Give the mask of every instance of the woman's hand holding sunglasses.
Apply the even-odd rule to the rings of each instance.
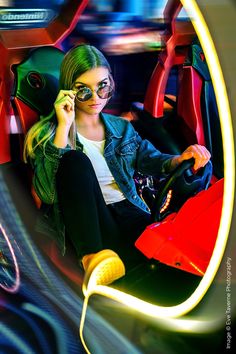
[[[64,148],[69,142],[69,132],[75,119],[75,113],[74,102],[76,93],[72,90],[60,90],[60,91],[54,103],[54,107],[57,118],[58,124],[55,134],[53,144],[59,148]]]
[[[60,91],[55,101],[54,106],[58,122],[58,126],[64,127],[68,129],[69,130],[75,118],[75,105],[74,103],[76,92],[72,90],[60,90]]]

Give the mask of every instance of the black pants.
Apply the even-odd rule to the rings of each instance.
[[[94,169],[88,157],[83,153],[79,151],[69,151],[62,156],[56,178],[57,188],[60,206],[64,220],[66,231],[66,237],[70,239],[74,247],[79,258],[86,254],[94,253],[106,248],[111,249],[118,253],[124,261],[133,260],[144,259],[144,256],[134,247],[134,242],[151,222],[151,216],[134,205],[127,200],[107,205],[104,200]]]

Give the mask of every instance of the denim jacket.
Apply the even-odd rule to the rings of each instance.
[[[147,140],[142,140],[138,134],[134,129],[131,123],[124,119],[109,114],[101,113],[101,118],[105,127],[105,140],[104,157],[119,187],[127,199],[136,206],[148,213],[150,212],[147,206],[137,193],[135,183],[133,178],[134,172],[139,172],[143,174],[161,177],[165,177],[170,171],[170,165],[173,155],[163,154],[159,151]],[[55,181],[60,159],[63,154],[72,148],[68,145],[64,148],[58,148],[49,140],[44,147],[42,146],[37,147],[35,151],[35,158],[31,160],[34,172],[33,185],[37,194],[43,203],[42,208],[41,220],[39,224],[38,230],[54,238],[57,242],[63,254],[65,253],[65,229],[59,207]],[[83,151],[83,146],[77,137],[76,148]]]

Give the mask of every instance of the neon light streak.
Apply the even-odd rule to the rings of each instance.
[[[10,344],[11,342],[13,346],[14,344],[14,352],[16,348],[22,353],[33,354],[35,354],[35,352],[28,344],[12,331],[12,330],[2,323],[1,322],[0,330],[1,338],[3,338],[5,336],[9,341]]]
[[[66,347],[66,342],[63,329],[59,322],[54,320],[54,318],[44,311],[36,306],[30,303],[24,303],[22,306],[23,309],[38,316],[48,322],[54,331],[57,342],[57,353],[60,354],[64,354],[68,353],[68,351]]]
[[[13,261],[15,269],[15,281],[12,287],[7,287],[0,283],[0,286],[5,290],[8,292],[14,293],[15,292],[18,290],[20,283],[20,273],[18,265],[14,251],[9,239],[4,229],[0,223],[0,230],[3,235],[5,239],[11,254]]]

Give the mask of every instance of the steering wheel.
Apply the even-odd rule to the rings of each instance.
[[[191,170],[194,164],[194,160],[192,157],[191,159],[183,161],[179,166],[175,168],[171,174],[166,178],[160,186],[160,188],[157,192],[152,210],[152,218],[154,222],[163,220],[167,215],[178,210],[184,203],[187,199],[201,191],[208,188],[211,179],[212,173],[212,164],[209,160],[205,166],[201,168],[195,173]]]

